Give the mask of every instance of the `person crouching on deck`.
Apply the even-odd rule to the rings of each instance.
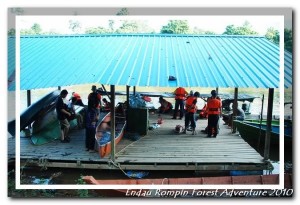
[[[56,101],[56,107],[57,117],[59,121],[61,129],[61,141],[62,143],[66,143],[70,142],[70,139],[68,135],[70,125],[67,118],[71,116],[71,113],[67,111],[67,107],[64,103],[63,99],[67,97],[68,93],[68,91],[64,89],[64,90],[61,91],[59,96]]]
[[[217,93],[216,90],[212,90],[211,93],[212,97],[208,99],[207,104],[208,123],[208,133],[207,137],[211,137],[212,133],[214,138],[215,137],[216,137],[218,133],[218,125],[219,119],[221,112],[222,103],[221,102],[217,97]]]
[[[192,135],[195,135],[196,133],[195,129],[196,127],[195,113],[197,112],[197,105],[196,107],[197,102],[197,98],[200,97],[200,93],[199,92],[195,92],[193,97],[190,96],[186,101],[186,106],[185,104],[186,109],[185,118],[185,124],[184,133],[186,133],[186,131],[190,123],[191,123],[192,133]]]
[[[171,103],[164,99],[162,98],[164,97],[159,97],[159,102],[161,105],[158,110],[160,114],[161,113],[169,113],[172,109],[173,107]]]
[[[95,152],[95,140],[96,126],[99,119],[99,115],[98,112],[94,106],[88,106],[87,112],[86,115],[86,139],[85,141],[86,151],[93,152]]]

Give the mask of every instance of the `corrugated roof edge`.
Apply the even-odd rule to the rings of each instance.
[[[219,35],[221,34],[216,35],[198,34],[159,34],[145,33],[141,33],[115,34],[106,33],[102,34],[71,34],[51,35],[21,35],[21,38],[48,38],[67,37],[89,37],[108,36],[144,36],[151,37],[151,36],[155,37],[159,36],[168,37],[219,37],[238,38],[265,38],[265,36],[257,35]]]

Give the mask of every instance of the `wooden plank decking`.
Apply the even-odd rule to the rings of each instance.
[[[186,134],[175,134],[174,129],[177,124],[184,125],[184,120],[171,120],[171,116],[167,115],[163,115],[163,124],[157,129],[149,130],[148,135],[142,136],[139,140],[134,142],[124,137],[116,147],[116,162],[119,166],[111,163],[110,157],[100,158],[98,153],[90,153],[85,151],[85,129],[73,130],[70,135],[72,140],[71,143],[60,143],[59,140],[44,145],[38,146],[32,145],[29,138],[21,138],[20,144],[21,156],[20,154],[21,161],[35,160],[37,163],[41,161],[48,166],[59,167],[85,168],[98,169],[117,169],[121,167],[124,169],[136,169],[140,170],[147,169],[162,169],[197,170],[201,169],[218,170],[265,170],[266,164],[261,156],[237,134],[231,134],[231,130],[221,124],[220,134],[215,138],[206,138],[204,133],[199,132],[207,126],[207,120],[197,120],[197,135],[191,135],[191,131]],[[15,154],[15,138],[8,138],[8,158],[14,158]],[[149,121],[149,125],[157,122],[157,114],[150,114]]]

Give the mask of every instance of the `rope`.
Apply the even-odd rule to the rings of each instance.
[[[133,177],[128,176],[126,172],[120,167],[120,163],[117,164],[111,160],[110,161],[113,165],[121,170],[127,177],[131,178]]]

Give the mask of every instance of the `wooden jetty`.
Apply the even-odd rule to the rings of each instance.
[[[115,161],[111,161],[110,156],[104,158],[100,158],[98,152],[90,153],[85,150],[85,129],[71,131],[70,135],[71,139],[71,143],[62,143],[58,140],[44,145],[39,146],[33,145],[28,137],[20,137],[20,159],[22,164],[25,163],[28,165],[46,167],[76,168],[95,169],[111,169],[134,170],[184,170],[207,171],[228,171],[235,170],[256,171],[267,170],[270,166],[269,162],[264,160],[262,156],[258,153],[237,134],[232,134],[231,129],[226,126],[220,120],[220,134],[215,138],[206,138],[206,134],[199,132],[207,126],[207,119],[201,119],[197,121],[197,134],[193,136],[191,131],[186,134],[179,134],[175,133],[175,125],[184,125],[184,120],[173,120],[171,115],[161,115],[163,122],[158,128],[149,130],[147,135],[141,136],[139,140],[133,141],[125,136],[116,147]],[[15,160],[15,138],[8,138],[8,160]],[[158,119],[158,114],[149,113],[149,126],[155,125]]]

